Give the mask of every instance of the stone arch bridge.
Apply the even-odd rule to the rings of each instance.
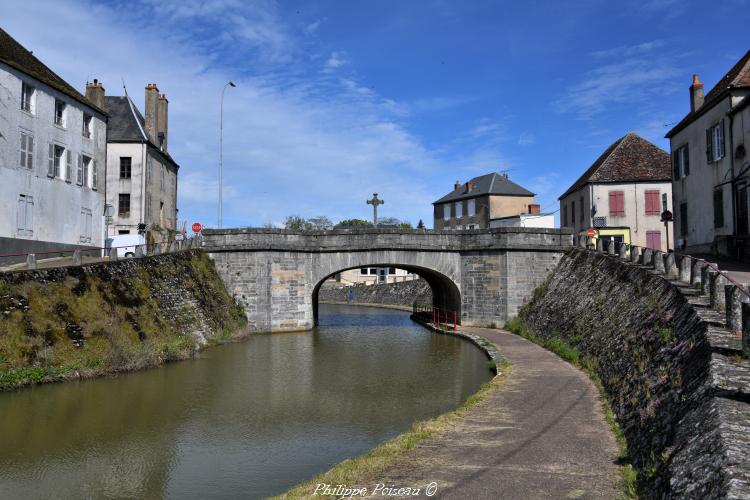
[[[463,231],[435,231],[388,229],[340,230],[313,232],[294,232],[276,229],[204,229],[201,246],[215,262],[218,272],[228,289],[245,308],[251,330],[261,332],[293,331],[310,329],[317,323],[317,292],[325,280],[341,271],[363,267],[397,267],[420,274],[431,286],[435,306],[459,312],[460,323],[467,325],[500,325],[514,315],[533,289],[543,281],[572,243],[572,234],[564,230],[519,228]]]

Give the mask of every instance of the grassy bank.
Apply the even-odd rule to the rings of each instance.
[[[350,486],[363,485],[373,481],[379,474],[398,459],[404,456],[418,444],[430,438],[438,437],[452,427],[453,423],[459,419],[501,386],[506,379],[510,370],[510,364],[504,359],[501,363],[501,375],[496,376],[493,380],[482,385],[478,391],[467,399],[461,406],[454,410],[433,419],[416,423],[406,432],[358,457],[341,462],[328,471],[306,482],[301,484],[274,498],[281,499],[289,499],[311,497],[318,483],[323,483],[335,485],[342,484]],[[315,498],[335,498],[316,495]]]
[[[631,464],[626,440],[612,410],[600,379],[595,371],[596,360],[587,356],[582,356],[578,349],[559,339],[543,339],[533,334],[521,318],[517,317],[505,324],[506,330],[523,337],[553,352],[566,361],[585,372],[595,384],[599,391],[599,397],[605,417],[618,443],[620,450],[618,461],[621,467],[621,478],[620,485],[623,499],[637,499],[636,473]]]
[[[11,273],[0,275],[0,391],[27,385],[90,377],[157,366],[170,361],[189,358],[202,348],[230,340],[245,324],[245,315],[225,289],[210,259],[201,251],[73,268],[40,271],[36,273]]]

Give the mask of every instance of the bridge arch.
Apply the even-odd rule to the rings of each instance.
[[[458,321],[460,324],[461,312],[461,293],[458,284],[441,272],[429,268],[392,262],[375,262],[333,271],[318,281],[315,285],[312,294],[313,322],[317,326],[319,315],[319,292],[323,284],[335,274],[353,269],[358,269],[364,267],[392,267],[399,268],[418,275],[428,283],[432,293],[432,306],[456,312]]]

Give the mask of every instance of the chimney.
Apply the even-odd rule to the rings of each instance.
[[[462,184],[457,180],[454,184],[454,190],[460,189],[462,186]]]
[[[159,92],[157,85],[152,83],[145,86],[145,130],[151,141],[158,144],[157,135],[157,111]]]
[[[703,105],[704,101],[704,84],[700,82],[697,74],[693,74],[693,82],[690,88],[690,96],[691,112],[695,112]]]
[[[162,151],[167,152],[168,122],[168,101],[165,94],[161,94],[158,98],[157,111],[157,143],[160,147]]]
[[[529,204],[528,207],[528,213],[531,214],[539,214],[540,212],[540,205],[538,204]]]
[[[87,82],[85,95],[87,99],[100,109],[105,110],[106,107],[105,102],[105,90],[101,82],[94,78],[93,83]]]
[[[471,192],[474,186],[472,182],[471,181],[467,181],[466,184],[466,191],[464,192],[468,193]]]

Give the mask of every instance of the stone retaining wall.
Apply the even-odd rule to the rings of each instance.
[[[750,362],[742,358],[739,338],[726,327],[726,316],[719,311],[722,305],[709,294],[709,275],[688,257],[675,264],[675,255],[622,249],[619,256],[578,249],[568,252],[546,283],[536,290],[530,302],[523,307],[519,316],[528,330],[544,340],[559,339],[577,348],[599,376],[627,441],[633,464],[639,474],[639,487],[644,496],[650,498],[750,498]],[[686,267],[688,274],[677,272]]]
[[[423,279],[388,284],[372,285],[367,286],[363,284],[348,286],[338,286],[334,284],[324,284],[319,291],[319,302],[349,302],[349,292],[355,293],[353,303],[410,306],[414,303],[428,305],[432,304],[432,294],[429,284]]]

